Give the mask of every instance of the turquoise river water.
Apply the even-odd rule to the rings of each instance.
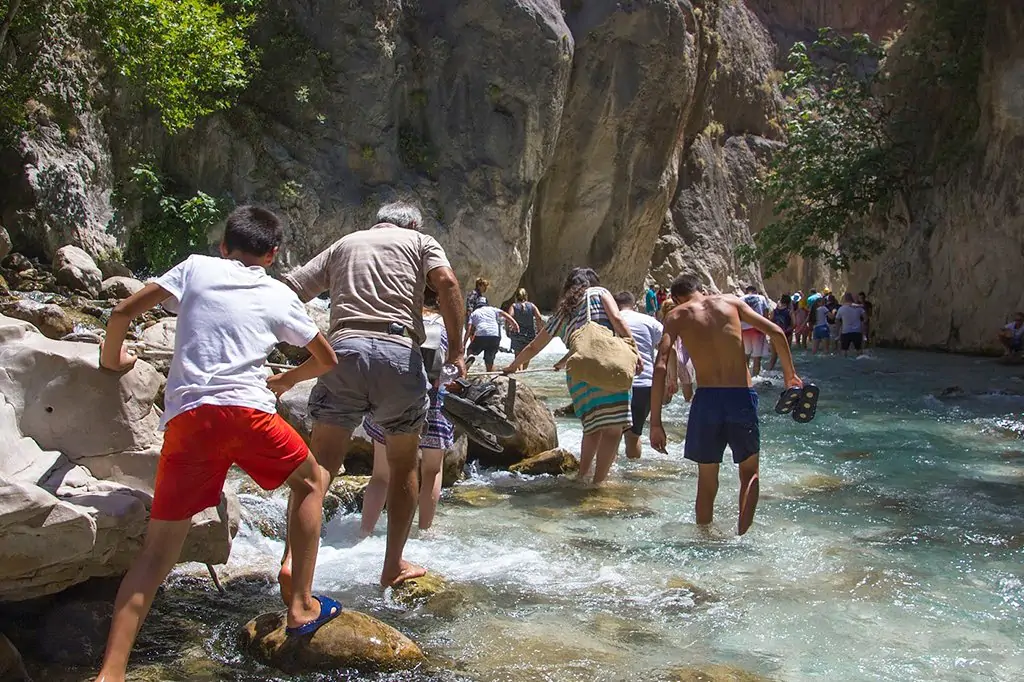
[[[610,486],[595,495],[568,480],[477,471],[443,498],[434,530],[410,540],[407,556],[446,577],[458,599],[407,611],[375,587],[384,548],[383,521],[374,537],[358,542],[356,515],[337,516],[326,530],[315,586],[392,624],[420,643],[432,661],[423,671],[380,677],[345,672],[302,679],[527,681],[754,679],[787,680],[994,680],[1012,682],[1024,677],[1024,375],[990,360],[877,349],[861,360],[796,355],[800,374],[823,388],[816,421],[804,426],[771,411],[782,381],[777,371],[758,380],[762,422],[762,498],[755,526],[743,539],[735,536],[737,486],[734,466],[724,465],[714,531],[707,535],[694,527],[695,468],[681,458],[687,408],[679,398],[668,409],[669,455],[646,451],[640,461],[617,461]],[[243,590],[227,601],[184,569],[172,580],[157,614],[183,610],[199,623],[201,634],[188,643],[162,644],[157,623],[139,658],[162,663],[162,678],[214,680],[291,680],[253,662],[236,648],[237,626],[275,603],[272,584],[240,580]],[[282,545],[244,525],[227,572],[273,569]],[[555,408],[568,402],[561,374],[522,376]],[[578,454],[580,430],[574,419],[559,420],[560,443]],[[242,496],[250,514],[282,514],[281,501]],[[534,366],[557,359],[561,349],[549,348]]]

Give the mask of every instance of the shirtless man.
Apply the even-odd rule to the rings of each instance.
[[[697,388],[689,415],[684,457],[700,464],[696,504],[696,520],[699,525],[711,524],[718,487],[719,469],[726,445],[732,449],[734,462],[739,465],[740,487],[738,534],[743,535],[752,524],[759,493],[758,481],[760,438],[757,412],[758,396],[752,388],[741,332],[741,323],[746,323],[766,334],[778,349],[787,388],[803,386],[801,379],[796,375],[792,355],[783,330],[734,296],[702,294],[697,277],[684,275],[672,282],[671,295],[678,302],[666,319],[654,370],[650,442],[653,448],[665,453],[667,441],[662,421],[662,397],[670,352],[677,338],[682,340],[695,369]]]

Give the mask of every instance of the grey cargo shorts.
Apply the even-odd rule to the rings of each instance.
[[[355,430],[366,414],[370,414],[386,435],[420,433],[425,422],[429,402],[427,394],[428,384],[419,348],[396,340],[390,340],[375,336],[353,336],[338,339],[332,344],[338,359],[338,364],[332,371],[320,377],[309,397],[309,414],[313,421],[334,425],[349,430]]]

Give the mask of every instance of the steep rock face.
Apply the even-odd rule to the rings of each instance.
[[[36,112],[36,127],[32,132],[23,134],[15,147],[0,153],[0,218],[9,231],[15,247],[50,259],[62,245],[74,244],[95,257],[105,257],[117,244],[110,231],[114,211],[110,200],[114,179],[109,138],[99,116],[90,111],[82,112],[63,128],[44,110]]]
[[[1024,7],[1011,0],[987,0],[987,21],[982,39],[983,63],[974,100],[969,93],[960,93],[953,101],[937,101],[922,81],[919,91],[907,91],[907,101],[930,103],[921,113],[924,122],[938,120],[952,108],[975,100],[979,106],[979,126],[973,137],[965,142],[966,154],[958,164],[939,168],[931,179],[931,187],[907,194],[893,213],[881,220],[880,228],[895,236],[886,252],[874,262],[858,269],[855,274],[870,278],[870,293],[878,302],[874,326],[881,339],[898,344],[963,351],[996,349],[995,333],[1014,311],[1024,309],[1024,296],[1013,275],[1024,252],[1024,176],[1020,172],[1020,159],[1024,153]]]
[[[280,0],[269,3],[260,41],[265,45],[265,71],[241,104],[228,115],[206,120],[195,134],[170,140],[164,162],[174,175],[201,189],[279,207],[290,222],[284,265],[300,264],[346,233],[372,225],[379,204],[399,198],[414,200],[424,208],[426,229],[441,241],[466,286],[478,275],[490,278],[497,299],[510,294],[526,266],[530,244],[531,208],[537,186],[555,147],[572,59],[573,41],[556,0],[397,2],[309,3]]]
[[[529,268],[524,281],[537,300],[550,306],[557,299],[563,279],[572,266],[587,265],[599,270],[603,284],[612,288],[636,287],[642,282],[656,237],[676,184],[679,148],[685,124],[694,106],[701,47],[701,18],[706,10],[708,24],[715,20],[716,4],[711,2],[648,0],[626,3],[607,0],[582,3],[567,2],[567,18],[576,43],[572,80],[553,163],[541,186],[536,205]]]
[[[687,131],[687,142],[679,173],[679,187],[663,223],[651,262],[650,275],[664,286],[681,273],[697,274],[711,290],[732,292],[746,283],[762,284],[759,268],[741,267],[735,255],[736,246],[750,242],[750,234],[771,221],[771,209],[755,191],[754,182],[780,143],[768,138],[781,137],[776,121],[781,105],[775,68],[775,48],[766,29],[741,0],[727,0],[721,4],[720,30],[715,33],[715,58],[704,65],[700,77],[706,84],[706,100],[699,116],[692,120]]]
[[[903,26],[903,11],[907,3],[903,0],[745,0],[769,29],[777,42],[787,51],[795,41],[813,39],[820,27],[830,27],[842,33],[865,32],[877,41]]]

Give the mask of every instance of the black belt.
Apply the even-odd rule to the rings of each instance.
[[[409,331],[404,325],[394,322],[349,321],[340,323],[341,329],[346,329],[379,333],[411,338]]]

